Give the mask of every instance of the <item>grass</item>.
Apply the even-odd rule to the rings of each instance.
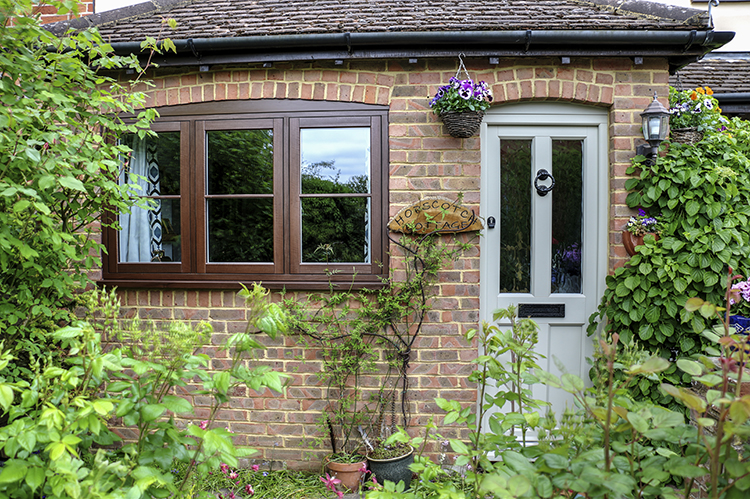
[[[336,497],[335,493],[328,490],[320,479],[320,474],[283,469],[276,471],[245,469],[228,469],[224,472],[218,469],[207,474],[194,474],[191,480],[190,487],[195,495],[203,492],[218,498],[220,494],[224,499],[230,499],[233,492],[235,499],[302,499],[330,499]],[[175,475],[175,482],[182,480],[187,466],[176,462],[172,470]],[[246,485],[251,485],[253,491],[252,495],[247,492]]]

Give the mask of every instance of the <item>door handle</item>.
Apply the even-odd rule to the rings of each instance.
[[[534,186],[539,196],[545,196],[554,188],[555,184],[555,179],[548,171],[544,169],[539,169],[534,180]],[[539,181],[544,181],[548,179],[551,179],[551,185],[547,186],[539,185]]]

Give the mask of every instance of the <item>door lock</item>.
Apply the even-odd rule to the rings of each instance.
[[[487,218],[487,225],[489,229],[494,229],[496,224],[496,220],[495,217],[491,216]]]
[[[545,196],[554,188],[555,184],[555,179],[548,171],[544,169],[539,169],[534,181],[534,186],[539,196]],[[549,186],[539,185],[539,181],[544,181],[548,179],[551,179],[551,183]]]

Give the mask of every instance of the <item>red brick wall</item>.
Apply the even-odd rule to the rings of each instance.
[[[336,67],[333,62],[279,63],[268,69],[258,65],[212,68],[211,72],[159,70],[153,75],[155,87],[135,86],[148,93],[147,107],[236,99],[305,99],[373,103],[390,105],[390,215],[424,196],[442,195],[452,199],[463,192],[464,203],[478,211],[480,196],[480,139],[452,139],[429,107],[430,97],[456,73],[456,60],[419,60],[415,65],[403,60],[346,63]],[[490,83],[497,104],[537,100],[568,101],[609,109],[610,150],[608,170],[610,181],[609,271],[627,261],[618,233],[631,213],[625,204],[625,172],[640,136],[640,114],[656,91],[665,105],[668,92],[667,63],[662,59],[647,59],[643,65],[634,66],[629,58],[584,59],[565,65],[551,59],[508,59],[491,66],[486,59],[469,59],[466,64],[473,78]],[[462,332],[477,325],[479,318],[479,251],[476,247],[440,275],[437,298],[412,355],[410,400],[415,432],[433,415],[439,425],[442,419],[432,400],[438,396],[474,405],[477,392],[466,382],[477,347],[462,340]],[[315,430],[313,423],[319,414],[322,389],[309,383],[320,366],[318,362],[303,364],[294,358],[299,351],[292,337],[270,343],[261,362],[291,374],[294,380],[285,396],[240,392],[232,405],[220,413],[219,419],[237,433],[239,442],[261,449],[259,460],[286,461],[289,466],[317,468],[325,450],[309,451],[304,443]],[[215,328],[214,345],[222,343],[229,334],[244,329],[245,311],[232,291],[121,290],[126,315],[161,320],[209,320]],[[209,348],[214,368],[224,365],[224,353]],[[201,400],[196,400],[201,418],[206,409]],[[446,435],[456,430],[445,427]]]
[[[60,15],[58,15],[56,8],[41,2],[34,8],[34,14],[40,14],[40,20],[41,24],[45,24],[68,20],[78,17],[93,14],[94,12],[94,0],[79,0],[78,15],[75,15],[71,13]]]

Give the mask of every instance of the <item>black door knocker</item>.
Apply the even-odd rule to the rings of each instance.
[[[534,181],[534,186],[537,192],[541,196],[545,196],[554,188],[555,184],[555,179],[548,171],[544,169],[539,169]],[[547,178],[551,179],[551,183],[549,186],[539,185],[539,181],[543,181],[549,179]]]

